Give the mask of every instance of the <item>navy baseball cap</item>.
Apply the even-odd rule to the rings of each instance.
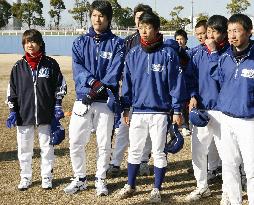
[[[183,147],[184,143],[184,139],[180,132],[178,128],[178,125],[177,124],[173,124],[172,126],[172,130],[174,135],[174,138],[170,140],[168,144],[165,147],[165,152],[174,154],[180,151]]]
[[[196,108],[192,108],[192,109],[189,114],[189,119],[193,125],[197,126],[198,127],[205,127],[208,123],[210,119],[207,113],[208,112],[202,111]]]

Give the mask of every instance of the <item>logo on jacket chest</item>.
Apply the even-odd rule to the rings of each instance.
[[[242,70],[241,76],[246,78],[250,78],[254,79],[254,69],[248,69],[246,68]]]
[[[112,53],[111,52],[101,51],[100,53],[100,57],[101,57],[105,59],[111,59],[112,57]]]
[[[160,64],[152,64],[151,67],[152,71],[158,72],[162,72],[165,68],[166,67]]]
[[[49,72],[49,68],[45,67],[41,67],[40,71],[39,69],[38,77],[45,78],[49,78],[50,74]]]

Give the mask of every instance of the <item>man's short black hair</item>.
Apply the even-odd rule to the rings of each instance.
[[[24,45],[28,42],[34,42],[38,44],[39,46],[40,44],[40,51],[45,54],[45,45],[42,35],[38,30],[34,29],[31,29],[27,30],[23,33],[22,38],[22,44],[24,49]]]
[[[159,29],[160,27],[160,19],[156,14],[149,12],[146,12],[142,13],[142,14],[139,19],[140,22],[138,23],[142,24],[144,23],[146,24],[150,24],[152,25],[154,29]]]
[[[111,5],[109,1],[103,0],[97,0],[93,1],[93,2],[90,7],[90,17],[91,17],[93,10],[97,10],[98,11],[103,15],[105,15],[110,23],[111,24],[112,17],[113,13],[113,10]]]
[[[149,5],[139,4],[134,8],[134,18],[137,12],[148,12],[152,13],[152,9]]]
[[[203,26],[206,30],[207,28],[207,20],[201,20],[197,22],[195,26],[195,29]]]
[[[227,23],[228,21],[226,17],[219,15],[214,15],[210,17],[207,22],[207,27],[217,30],[218,32],[222,34],[226,34],[227,32]]]
[[[243,14],[234,14],[229,18],[228,23],[228,24],[233,23],[238,23],[242,25],[245,31],[249,31],[253,29],[253,25],[251,20],[247,15]]]
[[[186,31],[182,29],[180,29],[176,31],[174,35],[175,40],[177,36],[183,36],[187,42],[188,39]]]

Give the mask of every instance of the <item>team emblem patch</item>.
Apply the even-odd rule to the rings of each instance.
[[[254,70],[252,69],[243,69],[241,75],[242,77],[249,78],[254,78]]]
[[[112,53],[111,52],[101,51],[100,53],[100,57],[101,57],[105,59],[111,59],[112,57]]]
[[[50,74],[49,76],[49,68],[45,67],[41,67],[40,71],[39,69],[38,77],[45,78],[49,78]]]
[[[152,64],[152,71],[158,72],[162,72],[164,69],[166,67],[160,64]]]

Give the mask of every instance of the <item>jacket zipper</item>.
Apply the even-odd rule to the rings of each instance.
[[[34,100],[35,106],[35,114],[34,112],[36,126],[38,126],[38,114],[37,107],[38,109],[37,98],[37,91],[36,86],[37,86],[38,70],[41,59],[40,57],[40,60],[35,71],[34,72],[32,71],[33,84],[34,92],[35,100],[34,98],[35,102]],[[29,67],[30,67],[30,66],[26,60],[25,58],[25,60],[27,63]]]
[[[99,56],[99,42],[96,41],[96,62],[98,60]]]
[[[147,73],[150,74],[150,67],[149,63],[150,59],[149,60],[150,57],[148,52],[148,62]]]
[[[246,58],[248,57],[246,56],[243,58],[238,62],[237,63],[236,59],[234,59],[236,63],[237,66],[236,69],[234,77],[236,79],[238,75],[239,67],[239,66],[245,59]]]
[[[36,87],[37,83],[37,76],[38,72],[36,69],[35,73],[34,88],[35,102],[35,117],[36,125],[38,125],[38,117],[37,106],[38,108],[37,101],[37,91]],[[37,68],[38,70],[38,65]]]

